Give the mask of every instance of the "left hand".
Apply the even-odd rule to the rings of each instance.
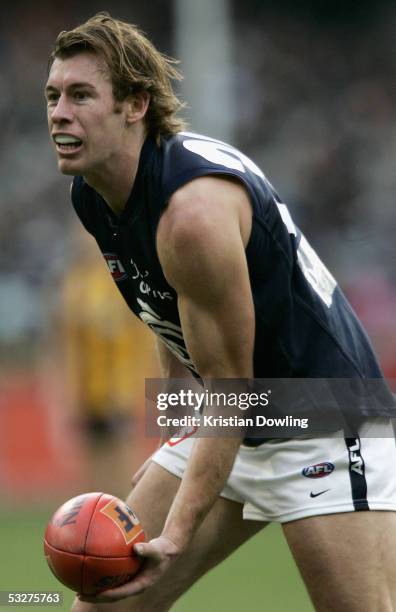
[[[78,595],[79,600],[94,603],[111,603],[134,595],[138,595],[158,581],[167,570],[170,564],[178,558],[181,552],[176,545],[166,537],[162,535],[148,542],[136,544],[134,548],[135,552],[141,557],[145,558],[142,568],[131,581],[119,587],[104,591],[95,596],[90,596]]]

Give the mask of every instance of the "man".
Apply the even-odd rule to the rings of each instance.
[[[49,124],[61,173],[73,175],[72,202],[83,224],[95,238],[109,265],[114,279],[131,309],[158,334],[163,373],[171,379],[194,375],[203,379],[302,378],[379,378],[381,374],[367,338],[330,273],[295,226],[289,212],[257,166],[238,150],[209,138],[184,132],[176,114],[181,105],[171,90],[170,79],[179,77],[171,61],[164,57],[132,26],[100,14],[72,31],[59,34],[51,60],[46,92]],[[241,433],[234,437],[186,438],[178,444],[165,443],[135,478],[135,485],[128,501],[142,521],[149,542],[136,548],[146,560],[144,568],[131,582],[88,601],[75,601],[74,612],[168,610],[176,599],[200,577],[272,520],[280,522],[317,611],[382,612],[396,609],[396,480],[392,468],[396,453],[393,439],[344,439],[332,433],[327,438],[265,441],[248,439]],[[315,469],[326,462],[328,485],[312,492],[312,480],[304,476],[304,467]],[[389,416],[389,410],[376,408],[371,416]]]

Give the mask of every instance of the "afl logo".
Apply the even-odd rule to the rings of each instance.
[[[303,468],[302,475],[308,478],[322,478],[327,476],[331,474],[335,468],[333,464],[329,462],[324,462]]]
[[[126,279],[128,276],[121,262],[115,253],[103,253],[105,259],[110,272],[114,281],[119,282]]]

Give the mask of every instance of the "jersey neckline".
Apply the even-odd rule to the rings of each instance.
[[[137,218],[143,205],[143,198],[141,197],[142,179],[149,160],[156,147],[155,139],[149,134],[143,144],[139,157],[137,173],[130,193],[124,208],[120,215],[117,215],[98,192],[92,189],[106,212],[107,216],[111,218],[113,227],[120,227],[123,225],[132,224]]]
[[[118,224],[121,225],[134,222],[138,216],[142,207],[143,199],[141,196],[142,182],[143,176],[149,160],[156,147],[155,139],[151,135],[147,135],[146,139],[143,144],[139,158],[138,167],[134,183],[124,209],[118,219]]]

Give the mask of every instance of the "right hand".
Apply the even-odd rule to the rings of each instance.
[[[148,542],[142,542],[134,546],[135,552],[140,556],[146,558],[141,570],[133,577],[131,581],[121,586],[103,591],[94,596],[86,596],[79,594],[78,598],[82,601],[93,603],[113,603],[128,597],[138,595],[157,582],[166,572],[170,564],[174,562],[179,556],[181,552],[175,543],[165,536],[161,535],[160,536]]]

